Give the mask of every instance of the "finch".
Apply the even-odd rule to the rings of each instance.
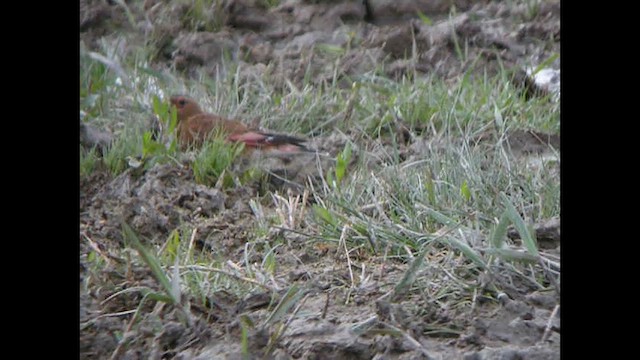
[[[180,95],[170,97],[170,103],[177,108],[177,134],[179,144],[184,148],[191,146],[200,146],[216,131],[223,133],[228,141],[245,143],[245,148],[254,149],[275,149],[285,152],[311,151],[302,144],[306,141],[293,136],[274,134],[250,129],[240,121],[227,119],[217,115],[205,113],[193,99]]]

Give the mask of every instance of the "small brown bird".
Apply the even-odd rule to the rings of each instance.
[[[190,146],[201,146],[214,132],[219,131],[226,134],[227,140],[235,142],[243,142],[246,148],[271,149],[275,149],[286,152],[311,151],[302,144],[306,140],[286,135],[282,135],[267,133],[257,130],[250,129],[240,121],[227,119],[221,116],[205,113],[193,99],[180,95],[170,97],[171,104],[177,108],[177,129],[178,141],[183,148]]]

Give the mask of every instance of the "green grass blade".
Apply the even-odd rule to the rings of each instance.
[[[528,253],[515,250],[511,249],[488,249],[487,252],[489,254],[494,254],[505,260],[514,261],[519,261],[533,264],[538,263],[538,258]]]
[[[427,196],[431,205],[434,206],[436,205],[435,186],[431,172],[427,172],[426,179],[424,185],[427,192]]]
[[[509,218],[505,210],[498,223],[494,229],[491,236],[490,241],[493,248],[497,249],[501,249],[504,244],[504,240],[507,233],[507,228],[509,224]]]
[[[341,153],[337,156],[335,172],[336,176],[336,183],[340,183],[344,176],[345,176],[348,165],[351,159],[352,151],[350,143],[347,143],[345,147]]]
[[[169,259],[169,261],[174,261],[178,253],[180,244],[180,237],[179,233],[177,229],[174,229],[169,235],[166,246],[165,251],[168,255]]]
[[[122,7],[125,12],[127,19],[132,27],[136,27],[136,21],[134,16],[129,7],[124,0],[115,0],[115,3]]]
[[[415,280],[416,276],[424,261],[425,256],[429,246],[425,246],[421,252],[415,257],[412,263],[405,273],[403,277],[399,283],[394,287],[392,296],[391,297],[392,301],[397,301],[399,297],[408,292]]]
[[[437,211],[432,209],[427,209],[427,213],[438,222],[446,226],[448,226],[452,227],[457,225],[457,222],[455,221],[451,218]]]
[[[147,294],[147,297],[152,300],[162,302],[171,304],[173,301],[173,299],[169,296],[164,295],[164,294],[152,292]]]
[[[469,202],[471,198],[471,192],[469,188],[467,180],[464,180],[464,181],[461,187],[460,192],[463,197],[465,200],[465,201]]]
[[[504,205],[506,209],[506,213],[509,218],[514,225],[520,236],[525,247],[529,252],[531,254],[535,256],[539,256],[539,254],[537,246],[537,242],[522,218],[519,213],[504,193],[500,193],[500,196],[503,201]]]
[[[171,304],[177,304],[178,300],[173,293],[173,288],[171,282],[162,269],[159,262],[156,257],[147,250],[141,243],[138,237],[130,226],[123,221],[121,223],[124,237],[128,244],[138,251],[144,262],[147,264],[169,298]]]
[[[543,69],[548,66],[556,60],[560,55],[561,54],[555,53],[552,55],[537,66],[532,73],[531,76],[534,76]]]
[[[325,208],[318,205],[313,205],[313,209],[316,216],[318,217],[324,222],[333,226],[337,226],[339,224],[338,223],[337,219],[333,216],[329,210]]]
[[[482,256],[467,244],[454,238],[450,236],[446,236],[439,241],[444,244],[455,248],[462,252],[465,256],[478,266],[484,270],[487,266]]]
[[[427,25],[432,25],[433,23],[433,21],[427,16],[422,12],[421,11],[417,11],[417,14],[423,23]]]
[[[249,346],[248,335],[250,330],[254,328],[253,322],[251,320],[247,315],[243,314],[244,315],[240,315],[239,320],[241,328],[241,353],[243,359],[250,359]]]
[[[282,298],[276,307],[272,312],[265,322],[265,325],[272,325],[284,316],[292,306],[296,304],[304,294],[304,290],[303,292],[297,284],[293,284]]]

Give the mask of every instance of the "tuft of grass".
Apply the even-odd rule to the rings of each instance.
[[[179,286],[175,285],[179,280],[177,278],[170,280],[163,270],[157,257],[144,247],[140,241],[137,235],[133,230],[126,222],[122,222],[122,229],[125,240],[128,244],[138,251],[140,256],[150,269],[152,273],[161,286],[161,288],[164,292],[164,295],[156,294],[156,298],[173,305],[176,305],[180,303],[181,293]]]
[[[190,1],[181,3],[187,8],[181,20],[184,28],[194,31],[199,31],[218,32],[224,25],[223,10],[224,2],[219,0],[188,0]]]
[[[298,285],[293,284],[281,298],[278,303],[263,323],[262,327],[266,329],[269,328],[273,329],[265,350],[264,355],[267,358],[271,356],[281,338],[299,309],[300,309],[306,298],[305,296],[307,292],[305,289],[301,289]],[[292,314],[286,322],[283,318],[292,308],[296,304],[298,305],[296,309],[292,311]]]
[[[482,77],[467,75],[451,86],[436,79],[416,79],[391,84],[376,78],[359,82],[358,99],[352,109],[353,126],[361,136],[355,143],[364,145],[356,163],[347,173],[343,173],[339,186],[325,186],[313,211],[313,220],[324,241],[340,241],[342,229],[348,226],[355,234],[347,239],[350,248],[364,247],[377,254],[387,250],[390,257],[412,262],[395,291],[396,297],[406,293],[424,292],[427,298],[446,295],[456,299],[456,306],[471,307],[473,294],[478,291],[473,279],[483,273],[494,274],[498,287],[507,286],[504,277],[528,277],[534,272],[542,273],[537,247],[530,223],[559,215],[560,184],[553,163],[534,169],[527,165],[527,160],[513,155],[504,139],[508,133],[518,129],[533,129],[547,131],[559,128],[559,106],[547,99],[526,100],[509,83],[506,76]],[[421,146],[408,159],[398,156],[395,127],[401,123]],[[420,274],[426,271],[457,279],[442,293],[421,290]],[[513,224],[522,237],[522,247],[509,243],[505,236],[507,227]],[[384,139],[391,142],[389,147],[368,145]],[[537,286],[544,288],[549,283],[538,279]],[[380,161],[371,161],[373,149]],[[497,269],[505,267],[507,263],[508,271],[502,272]],[[336,175],[329,173],[328,182]]]
[[[107,150],[103,156],[104,161],[108,169],[112,174],[116,175],[131,167],[139,167],[142,143],[142,133],[141,129],[132,127],[125,127],[120,134],[120,135],[115,138],[111,147]]]
[[[88,151],[81,146],[80,147],[80,160],[79,158],[80,166],[80,177],[84,178],[94,172],[97,168],[101,160],[97,150],[96,149],[92,149]]]
[[[210,186],[220,183],[222,188],[227,188],[234,185],[237,177],[234,173],[232,166],[244,149],[243,143],[228,143],[225,139],[223,134],[215,134],[198,152],[192,165],[195,179],[198,183]]]
[[[335,189],[339,189],[339,185],[347,173],[347,169],[350,163],[352,155],[352,151],[351,144],[347,143],[342,151],[338,155],[336,158],[336,164],[333,172],[327,172],[327,183]]]

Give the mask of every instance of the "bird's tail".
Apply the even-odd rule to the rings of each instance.
[[[276,149],[285,152],[316,152],[308,148],[303,144],[306,140],[299,138],[286,135],[274,134],[250,131],[242,134],[236,134],[229,136],[229,140],[243,142],[246,146],[254,148],[267,148]]]

